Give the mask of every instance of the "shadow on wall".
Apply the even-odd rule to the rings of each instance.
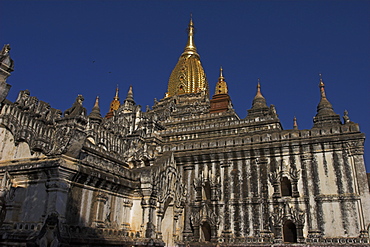
[[[99,199],[97,190],[92,192],[93,200],[92,205],[83,203],[82,192],[87,189],[81,185],[77,185],[70,187],[65,187],[65,196],[66,200],[61,200],[63,197],[53,195],[56,191],[60,192],[60,187],[54,185],[58,183],[51,183],[45,179],[35,176],[45,172],[32,171],[28,170],[27,177],[35,177],[27,187],[12,187],[9,182],[9,190],[3,196],[1,202],[0,214],[2,222],[0,229],[0,243],[10,244],[16,246],[24,245],[32,247],[81,246],[138,246],[148,241],[141,239],[137,234],[129,232],[121,227],[113,224],[109,222],[109,213],[104,221],[97,215]],[[90,207],[89,220],[80,215],[82,211]],[[61,208],[66,208],[65,217],[59,214]],[[16,170],[4,173],[5,174],[15,174]]]

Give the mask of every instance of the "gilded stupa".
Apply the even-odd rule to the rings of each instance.
[[[202,91],[206,91],[208,96],[208,84],[204,70],[201,64],[200,57],[197,51],[194,41],[194,24],[191,18],[188,28],[188,40],[186,46],[170,76],[168,84],[168,90],[165,97],[170,97],[176,95],[193,93],[197,93]]]

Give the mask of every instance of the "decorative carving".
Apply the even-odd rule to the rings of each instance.
[[[23,90],[19,92],[18,97],[15,102],[15,106],[16,105],[20,108],[24,110],[25,110],[29,109],[28,105],[28,101],[30,94],[29,90]]]
[[[278,117],[275,106],[272,104],[270,106],[270,113],[269,111],[270,115],[274,118],[277,118]]]
[[[57,120],[61,119],[62,115],[62,111],[58,109],[50,108],[48,112],[47,113],[46,117],[46,121],[48,124],[52,124]]]
[[[50,104],[47,103],[43,101],[39,101],[35,110],[35,113],[38,119],[45,121],[46,121],[46,117],[48,114],[50,110]]]
[[[11,86],[10,85],[6,83],[6,79],[10,76],[10,74],[14,69],[14,63],[10,56],[9,52],[11,48],[9,44],[5,44],[0,52],[0,104],[5,99]]]
[[[282,160],[281,163],[281,172],[285,174],[287,174],[289,171],[289,164],[284,160]]]
[[[168,198],[173,198],[174,204],[177,208],[181,208],[184,206],[187,195],[187,188],[182,183],[182,178],[176,169],[174,165],[175,163],[174,158],[172,153],[169,153],[166,161],[164,162],[166,165],[163,170],[153,177],[152,181],[155,192],[158,201],[162,206],[166,202]]]
[[[9,44],[5,44],[2,49],[0,53],[1,58],[2,57],[9,56],[9,52],[11,49]]]
[[[66,154],[72,157],[77,157],[79,154],[81,150],[87,136],[86,132],[83,131],[76,128],[76,126],[72,126],[60,125],[56,130],[52,142],[53,140],[53,147],[51,151],[47,154]]]
[[[346,109],[344,112],[343,118],[344,124],[346,124],[351,123],[350,119],[348,115],[348,111]]]
[[[41,247],[56,247],[60,246],[61,238],[60,232],[59,219],[58,214],[54,212],[49,215],[48,215],[42,228],[36,240],[36,243]]]
[[[279,166],[276,170],[270,173],[269,174],[269,180],[272,185],[279,182],[280,180],[280,171]]]
[[[349,155],[360,155],[364,153],[364,140],[362,139],[363,140],[351,141],[347,142],[346,145],[348,147],[349,151]]]
[[[28,97],[26,104],[26,108],[23,110],[26,110],[31,113],[31,114],[36,116],[35,111],[37,107],[38,103],[38,98],[34,96],[29,96],[31,97]]]
[[[274,211],[275,212],[271,214],[270,219],[271,222],[273,226],[278,227],[282,225],[284,214],[283,208],[277,206]]]
[[[202,222],[208,222],[211,226],[215,226],[216,227],[219,225],[220,219],[210,208],[208,204],[204,202],[200,208],[193,208],[193,210],[190,217],[191,221],[191,224],[194,226],[198,226],[202,224]]]
[[[293,209],[293,207],[291,207],[291,211],[292,217],[297,224],[298,225],[304,225],[305,221],[305,212],[300,210]]]
[[[302,211],[298,209],[291,207],[290,207],[288,202],[285,202],[284,205],[284,220],[290,220],[294,223],[298,225],[303,225],[305,221],[305,213]]]
[[[74,103],[71,108],[67,109],[64,113],[64,116],[67,117],[71,118],[79,116],[86,116],[86,110],[82,105],[82,101],[83,103],[84,99],[82,95],[78,95]]]
[[[296,170],[298,169],[294,166],[290,168],[290,173],[289,173],[291,178],[294,180],[298,180],[300,175],[300,170]]]
[[[289,206],[288,202],[285,202],[283,206],[275,206],[274,211],[270,216],[270,220],[271,224],[275,227],[281,227],[285,221],[290,220],[297,225],[302,226],[304,225],[305,221],[305,213],[302,211]]]
[[[71,132],[72,132],[70,128],[66,126],[62,127],[59,127],[56,131],[54,135],[54,147],[52,151],[52,153],[56,154],[60,154],[63,153],[71,137]]]

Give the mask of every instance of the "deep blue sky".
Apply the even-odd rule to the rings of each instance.
[[[102,115],[107,112],[115,91],[116,84],[119,84],[121,100],[125,97],[129,84],[133,85],[135,101],[145,109],[146,104],[152,106],[154,98],[163,99],[169,76],[185,46],[187,37],[186,29],[191,12],[197,31],[195,40],[213,95],[220,68],[222,64],[234,107],[241,118],[245,117],[255,93],[257,78],[261,78],[262,92],[269,104],[274,104],[285,129],[292,129],[292,119],[296,115],[300,129],[310,129],[319,99],[318,74],[322,72],[328,98],[339,115],[347,108],[351,120],[358,123],[364,133],[370,133],[369,95],[370,63],[370,1],[6,1],[0,0],[0,44],[11,43],[11,55],[15,62],[15,70],[8,80],[12,87],[8,98],[13,101],[20,90],[29,89],[32,95],[63,111],[70,107],[79,93],[85,97],[84,105],[90,113],[96,96],[100,95]],[[366,143],[365,156],[370,163],[370,145]]]

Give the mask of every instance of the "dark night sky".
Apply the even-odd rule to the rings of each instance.
[[[293,116],[297,117],[300,130],[312,128],[312,122],[320,96],[318,87],[319,79],[318,73],[322,73],[328,99],[332,104],[336,113],[342,115],[347,108],[351,120],[359,124],[363,133],[370,133],[369,95],[370,63],[370,1],[6,1],[0,0],[0,45],[11,43],[11,55],[15,62],[15,70],[7,82],[13,86],[7,99],[14,101],[20,90],[29,89],[32,95],[63,111],[71,106],[76,96],[81,93],[85,98],[84,105],[90,112],[96,96],[100,95],[102,115],[107,112],[118,83],[122,100],[125,96],[129,85],[133,85],[135,101],[142,106],[153,105],[153,98],[161,99],[165,95],[169,76],[185,46],[187,38],[186,29],[191,12],[197,31],[195,40],[213,95],[221,64],[234,107],[241,118],[245,117],[256,91],[257,77],[261,80],[262,92],[268,103],[275,105],[284,129],[291,129]],[[366,143],[365,150],[368,171],[370,171],[370,146]]]

